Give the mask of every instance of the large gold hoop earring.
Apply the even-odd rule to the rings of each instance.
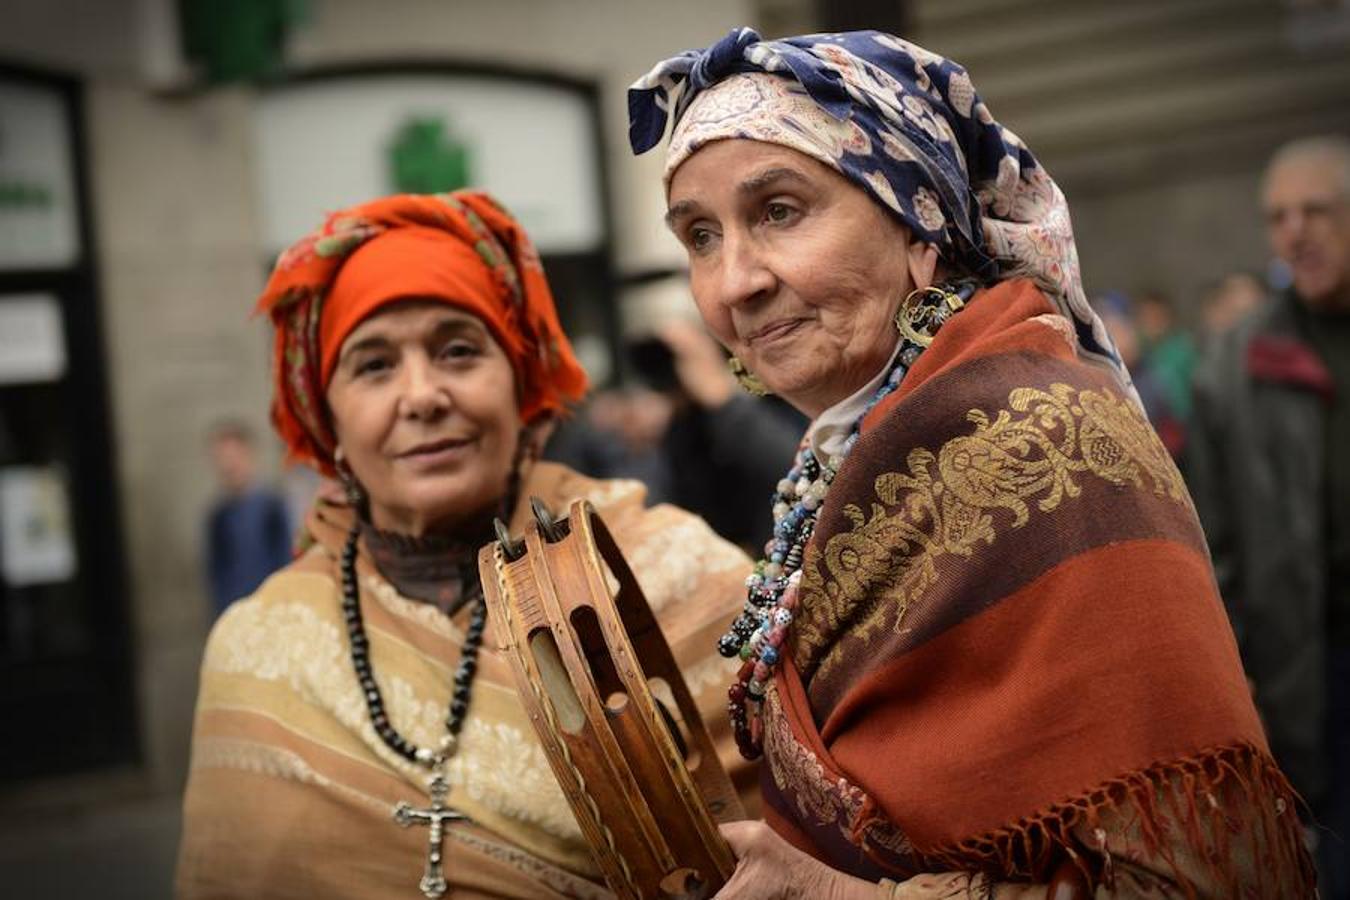
[[[947,320],[965,306],[966,299],[955,290],[945,285],[931,285],[910,292],[901,303],[894,317],[894,324],[900,334],[920,347],[926,348],[932,343],[937,332]]]
[[[743,362],[738,357],[733,355],[727,361],[728,367],[742,389],[753,396],[762,397],[770,394],[770,390],[762,380],[747,368]]]

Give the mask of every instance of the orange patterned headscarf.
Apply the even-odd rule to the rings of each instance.
[[[323,397],[343,340],[358,324],[384,305],[410,298],[434,298],[470,312],[485,323],[512,363],[526,424],[582,398],[588,382],[563,332],[538,254],[519,223],[485,192],[458,191],[440,195],[400,195],[369,202],[331,214],[322,227],[282,253],[255,309],[270,316],[275,328],[273,422],[288,448],[288,456],[332,476],[335,440]]]

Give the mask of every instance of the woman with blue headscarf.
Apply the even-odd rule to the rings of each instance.
[[[1197,520],[1180,476],[1146,419],[1104,327],[1085,300],[1065,197],[1019,138],[995,120],[958,64],[890,35],[868,31],[766,41],[742,28],[711,47],[663,61],[630,89],[630,140],[640,154],[671,133],[665,171],[669,226],[686,248],[697,309],[746,384],[778,393],[812,419],[794,463],[771,500],[775,533],[749,582],[744,610],[718,648],[743,662],[727,698],[741,753],[760,758],[767,821],[725,827],[741,864],[720,897],[1195,896],[1304,897],[1313,890],[1293,794],[1272,759],[1248,693]]]

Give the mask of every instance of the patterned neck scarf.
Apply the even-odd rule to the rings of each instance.
[[[673,123],[665,176],[667,186],[677,167],[708,141],[743,137],[786,146],[824,163],[852,181],[901,220],[918,239],[935,245],[944,259],[989,283],[1015,277],[1029,277],[1075,327],[1082,354],[1110,364],[1129,382],[1112,341],[1084,295],[1068,209],[1062,192],[1018,137],[996,121],[977,94],[964,67],[911,43],[876,31],[811,35],[766,42],[752,29],[740,27],[706,50],[690,50],[660,63],[629,89],[630,143],[638,155],[659,144],[669,121]]]
[[[524,424],[561,410],[584,395],[587,380],[561,327],[539,257],[520,224],[489,195],[473,190],[436,195],[402,195],[376,200],[331,214],[322,227],[282,253],[255,310],[269,315],[275,328],[273,421],[292,458],[333,476],[335,442],[326,408],[325,393],[342,341],[358,324],[382,306],[406,299],[435,299],[465,310],[482,319],[513,365]]]

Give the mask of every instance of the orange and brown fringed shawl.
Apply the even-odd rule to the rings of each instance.
[[[1205,543],[1180,474],[1114,374],[1077,359],[1071,330],[1035,287],[1022,280],[987,290],[947,325],[896,393],[868,416],[859,442],[831,488],[806,556],[794,645],[767,694],[764,783],[768,822],[793,843],[840,869],[874,879],[931,871],[981,871],[998,880],[1040,881],[1067,856],[1110,888],[1112,853],[1151,857],[1180,893],[1225,896],[1311,896],[1312,874],[1300,840],[1294,796],[1270,757],[1214,583]]]

